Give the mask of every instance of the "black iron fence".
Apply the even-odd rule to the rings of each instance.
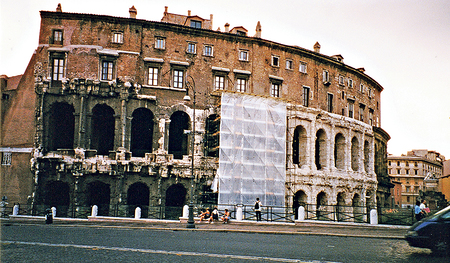
[[[358,206],[322,205],[307,204],[303,206],[304,211],[303,215],[305,220],[312,220],[342,222],[370,223],[370,212],[372,209],[368,207]],[[377,208],[379,224],[402,225],[411,225],[416,222],[412,208]],[[141,218],[155,219],[178,220],[183,214],[183,207],[153,206],[138,206],[141,210]],[[298,209],[293,209],[289,207],[267,206],[263,206],[261,213],[262,221],[271,222],[294,222],[298,217]],[[134,218],[137,205],[106,204],[104,205],[98,205],[98,216],[123,217]],[[241,214],[243,220],[256,221],[256,212],[253,205],[222,204],[217,206],[222,217],[225,207],[229,210],[232,219],[235,219]],[[56,217],[79,218],[88,218],[92,212],[92,207],[82,206],[56,206]],[[50,205],[18,205],[18,215],[40,216],[44,216]],[[196,217],[209,207],[211,212],[215,206],[210,206],[194,205],[194,216]],[[6,206],[2,211],[1,217],[7,217],[13,214],[13,206]]]

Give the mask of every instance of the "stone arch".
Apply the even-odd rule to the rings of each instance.
[[[177,219],[182,215],[182,211],[183,205],[187,204],[186,200],[186,196],[187,192],[185,187],[181,184],[174,184],[169,187],[166,191],[166,200],[165,204],[166,208],[166,219]]]
[[[127,193],[127,203],[129,207],[129,214],[133,215],[137,207],[141,207],[141,217],[148,217],[148,213],[149,199],[150,194],[149,187],[145,184],[141,182],[136,182],[129,187]]]
[[[345,203],[345,193],[343,192],[339,192],[336,199],[336,217],[337,221],[344,221],[345,219],[345,208],[346,210]]]
[[[357,171],[359,170],[359,166],[360,154],[359,155],[360,148],[358,139],[355,137],[353,137],[351,143],[351,166],[353,171]]]
[[[318,220],[328,220],[327,213],[328,208],[327,205],[328,201],[327,200],[327,194],[323,191],[322,191],[318,193],[316,200],[316,216]]]
[[[364,215],[363,212],[364,210],[361,203],[361,198],[359,194],[357,193],[355,193],[352,199],[352,204],[354,221],[357,222],[363,222]]]
[[[326,167],[327,159],[327,138],[326,133],[323,129],[319,129],[316,134],[315,149],[315,162],[317,170],[320,170],[325,168]]]
[[[345,142],[345,138],[342,133],[338,133],[335,137],[334,151],[334,155],[335,167],[338,169],[345,169],[345,148],[346,144]]]
[[[88,193],[87,202],[88,200],[88,206],[98,205],[98,215],[101,216],[109,216],[110,194],[111,194],[110,185],[102,182],[100,181],[95,181],[90,183],[89,183],[87,187]]]
[[[293,141],[292,146],[292,153],[293,163],[298,165],[300,167],[307,164],[307,159],[306,155],[307,151],[307,134],[306,129],[302,126],[297,126],[294,131]]]
[[[293,209],[295,217],[295,219],[298,219],[298,209],[300,206],[304,206],[306,210],[307,202],[307,197],[306,193],[302,190],[300,190],[295,193],[293,203]]]
[[[220,116],[216,114],[212,114],[207,117],[205,125],[205,139],[206,143],[205,148],[205,156],[214,157],[219,157],[219,152],[220,130]]]
[[[154,120],[153,122],[154,116],[152,111],[146,108],[139,108],[133,111],[131,125],[131,138],[130,149],[133,156],[140,157],[144,157],[146,153],[151,153],[152,151],[153,136]]]
[[[182,111],[177,111],[172,114],[170,118],[169,135],[169,154],[173,154],[174,159],[182,159],[184,155],[188,155],[188,134],[185,133],[185,130],[190,130],[190,119],[188,114]]]
[[[91,148],[97,150],[97,154],[102,155],[108,155],[114,148],[115,119],[114,116],[115,113],[113,109],[105,104],[97,104],[92,110],[92,125],[91,144]]]
[[[64,102],[57,102],[51,105],[48,132],[49,130],[48,139],[48,151],[54,151],[58,149],[73,149],[74,141],[74,130],[75,126],[74,107]]]
[[[44,202],[45,206],[52,207],[56,207],[56,215],[53,216],[63,217],[68,216],[68,210],[70,203],[70,188],[69,184],[64,182],[58,181],[51,181],[47,183],[45,189],[45,193]]]
[[[365,140],[364,145],[364,168],[366,173],[370,172],[370,153],[371,149],[370,144],[368,140]]]

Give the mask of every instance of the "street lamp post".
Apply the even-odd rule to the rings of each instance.
[[[191,164],[190,193],[189,212],[187,224],[186,228],[195,228],[195,224],[193,210],[193,201],[194,187],[193,183],[194,177],[194,150],[195,144],[194,146],[195,136],[195,116],[196,116],[195,112],[196,102],[195,83],[194,79],[190,76],[188,76],[186,82],[186,94],[182,100],[189,101],[192,99],[189,96],[189,89],[192,89],[193,101],[193,118],[192,123],[191,146]]]

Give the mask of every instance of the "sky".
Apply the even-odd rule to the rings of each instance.
[[[249,31],[249,37],[254,35],[257,22],[261,21],[262,31],[262,38],[283,44],[294,45],[313,50],[313,45],[318,41],[321,46],[321,53],[329,56],[340,54],[344,57],[344,63],[355,68],[365,67],[365,73],[377,81],[384,89],[381,96],[381,127],[392,137],[388,143],[388,153],[395,155],[405,154],[412,149],[425,149],[437,151],[450,160],[450,73],[450,0],[338,0],[281,0],[277,1],[259,0],[233,0],[223,1],[193,0],[189,1],[181,0],[76,0],[0,0],[0,75],[13,76],[23,74],[34,51],[37,47],[40,23],[40,10],[55,11],[58,3],[61,3],[63,12],[96,14],[129,17],[128,9],[134,5],[137,10],[137,18],[160,22],[166,5],[169,12],[187,15],[188,9],[195,15],[208,19],[213,14],[213,29],[224,28],[224,23],[230,23],[230,27],[243,26]]]

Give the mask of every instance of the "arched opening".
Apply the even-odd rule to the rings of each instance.
[[[184,131],[189,129],[189,117],[187,113],[180,111],[176,111],[178,112],[173,113],[170,119],[171,120],[169,128],[169,149],[168,147],[169,154],[173,154],[174,159],[182,159],[184,155],[188,155],[188,135]]]
[[[298,208],[301,206],[305,207],[305,211],[307,208],[307,196],[304,191],[300,190],[295,193],[293,203],[293,208],[295,216],[295,219],[298,219]]]
[[[212,114],[206,119],[205,134],[206,143],[205,148],[205,155],[211,157],[219,157],[220,127],[220,118],[221,117],[216,114]]]
[[[367,173],[370,171],[370,143],[366,140],[364,143],[364,168]]]
[[[299,165],[297,166],[301,167],[306,164],[306,157],[307,135],[306,130],[305,128],[301,126],[297,126],[294,131],[293,141],[292,145],[293,153],[292,152],[293,163]]]
[[[325,130],[321,129],[319,130],[318,130],[316,134],[315,149],[315,162],[317,170],[320,170],[326,167],[327,153],[326,149],[327,147],[326,135]]]
[[[68,217],[68,211],[70,203],[70,188],[69,184],[64,182],[58,181],[52,181],[47,184],[45,190],[46,188],[46,193],[44,198],[44,202],[45,206],[52,207],[56,207],[56,216],[61,217]]]
[[[351,143],[351,166],[353,171],[358,171],[359,169],[359,164],[360,158],[359,151],[360,149],[358,139],[355,137],[353,137]]]
[[[362,206],[361,205],[361,199],[359,194],[354,194],[352,201],[353,213],[355,223],[356,222],[363,222],[364,215],[363,211],[364,211]]]
[[[343,133],[338,133],[335,138],[334,156],[335,166],[338,169],[345,169],[345,137],[341,134]]]
[[[139,108],[134,111],[132,115],[131,128],[131,138],[130,149],[133,156],[138,157],[144,157],[146,153],[152,153],[153,131],[154,123],[153,118],[154,118],[153,114],[149,109],[143,108]]]
[[[341,192],[339,194],[338,192],[337,199],[336,216],[337,221],[345,221],[345,193]]]
[[[48,145],[49,151],[54,151],[58,149],[73,149],[74,139],[74,129],[75,125],[74,110],[73,106],[66,103],[60,103],[56,102],[51,106],[49,124],[48,130],[49,132],[49,136]]]
[[[146,218],[148,217],[149,195],[149,187],[145,184],[141,182],[139,182],[132,184],[129,188],[127,194],[127,201],[130,215],[134,215],[135,213],[135,209],[138,207],[142,208],[141,209],[141,217]]]
[[[96,181],[89,184],[88,184],[87,188],[88,192],[88,196],[87,200],[88,202],[88,206],[98,205],[98,215],[101,216],[108,216],[109,214],[110,196],[110,185],[107,184],[99,181]]]
[[[327,213],[328,208],[327,205],[327,197],[325,192],[321,192],[317,195],[316,206],[316,211],[317,219],[320,220],[328,220]]]
[[[91,147],[92,149],[96,149],[98,155],[108,155],[110,151],[114,149],[114,137],[115,127],[114,110],[110,107],[104,104],[99,104],[94,107],[92,111],[92,124]]]
[[[182,214],[182,208],[186,201],[185,202],[187,192],[185,187],[181,184],[174,184],[167,189],[166,194],[166,204],[165,202],[166,210],[166,219],[178,219]]]

